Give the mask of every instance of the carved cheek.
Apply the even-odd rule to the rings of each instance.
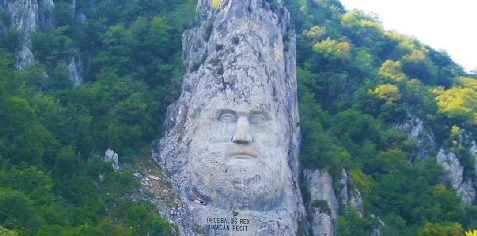
[[[233,135],[234,130],[235,126],[235,123],[214,122],[213,122],[211,126],[205,127],[202,128],[206,129],[209,134],[209,141],[213,143],[217,143],[230,142],[231,138]]]

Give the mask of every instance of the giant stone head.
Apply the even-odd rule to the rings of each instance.
[[[183,53],[188,69],[182,85],[182,94],[178,101],[169,108],[169,128],[163,143],[160,160],[161,164],[170,175],[183,195],[190,200],[201,199],[207,206],[224,209],[242,209],[256,211],[268,211],[285,207],[294,209],[300,200],[297,186],[299,129],[296,93],[295,60],[295,41],[293,32],[290,28],[288,12],[279,4],[274,10],[267,1],[249,0],[224,0],[212,8],[211,1],[199,1],[198,8],[202,24],[183,35]]]

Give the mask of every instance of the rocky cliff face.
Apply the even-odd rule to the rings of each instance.
[[[333,220],[329,214],[325,212],[318,208],[310,208],[309,211],[310,216],[311,214],[310,225],[312,235],[317,236],[331,236],[335,235],[335,231],[334,227]]]
[[[339,204],[333,189],[333,181],[330,175],[326,171],[314,170],[316,171],[308,170],[304,170],[303,173],[310,195],[310,204],[307,208],[309,224],[312,234],[317,236],[334,235],[335,227],[333,223],[339,213]],[[314,203],[318,200],[324,200],[329,208],[329,212],[326,211],[326,207],[322,206],[316,206]]]
[[[421,119],[413,117],[410,113],[407,113],[407,117],[404,123],[399,123],[401,124],[396,125],[396,129],[400,130],[406,133],[408,139],[412,139],[416,141],[416,146],[414,147],[414,151],[417,155],[409,161],[417,161],[422,160],[425,156],[429,154],[431,150],[437,150],[439,146],[436,140],[432,131],[425,129],[424,123]]]
[[[470,205],[475,200],[476,196],[476,192],[474,188],[473,189],[472,179],[464,179],[464,167],[460,165],[460,163],[455,154],[451,152],[447,153],[444,149],[441,149],[437,156],[437,162],[443,166],[446,173],[445,179],[447,183],[449,183],[453,188],[457,190],[458,194],[462,196],[463,202]]]
[[[341,173],[339,195],[339,197],[337,197],[333,188],[333,181],[328,172],[317,170],[304,170],[303,173],[310,195],[310,204],[307,208],[308,214],[309,226],[313,235],[335,235],[335,226],[334,221],[339,216],[340,208],[350,207],[353,208],[362,216],[364,212],[361,195],[352,182],[352,180],[348,175],[344,168]],[[318,206],[314,203],[318,200],[326,201],[329,211],[328,213],[325,206]]]
[[[290,27],[289,14],[280,1],[244,0],[198,0],[198,25],[183,35],[183,58],[187,65],[187,71],[182,84],[182,94],[178,101],[169,108],[166,124],[168,128],[165,138],[161,140],[159,146],[158,161],[171,178],[189,213],[177,222],[182,228],[182,234],[195,234],[191,229],[195,226],[208,235],[297,235],[297,222],[303,219],[304,212],[298,185],[299,122],[296,92],[295,51],[295,36]]]
[[[75,86],[83,83],[83,79],[80,74],[81,62],[82,61],[78,60],[79,62],[77,63],[75,58],[73,57],[72,57],[68,65],[68,78],[73,85]]]
[[[15,30],[21,33],[21,48],[17,54],[15,68],[20,71],[26,70],[28,66],[35,62],[34,57],[32,52],[31,33],[37,31],[40,24],[49,20],[54,7],[53,0],[5,0],[0,8],[5,8],[10,18],[9,27],[11,30]]]
[[[10,21],[11,28],[19,32],[21,32],[22,36],[21,41],[21,48],[17,55],[16,60],[15,67],[17,70],[24,71],[30,64],[34,63],[34,59],[33,55],[31,51],[31,33],[36,31],[38,27],[38,5],[36,1],[23,0],[19,1],[7,1],[7,10],[10,15],[11,23]]]
[[[328,205],[331,211],[331,216],[334,220],[338,216],[339,210],[339,204],[333,189],[333,181],[330,175],[325,171],[316,170],[314,171],[308,170],[304,170],[304,177],[306,181],[308,188],[310,192],[310,202],[317,200],[324,200],[328,202]]]
[[[454,188],[462,198],[465,204],[470,204],[476,200],[476,192],[473,186],[473,182],[472,178],[464,179],[464,168],[455,154],[451,152],[447,153],[442,147],[438,152],[436,159],[437,163],[441,164],[446,172],[445,176],[444,176],[446,183]],[[436,141],[431,131],[426,131],[424,122],[418,118],[414,118],[409,112],[405,123],[396,125],[396,129],[401,130],[407,134],[408,139],[413,139],[416,141],[416,145],[414,149],[417,156],[409,161],[418,161],[423,159],[430,153],[429,150],[438,150],[439,145]],[[469,149],[470,154],[477,157],[477,147],[473,141],[472,145]],[[477,173],[477,159],[474,163],[474,172]],[[460,143],[459,145],[464,145]]]
[[[363,200],[362,199],[361,194],[358,190],[354,185],[351,178],[348,176],[347,172],[343,169],[341,173],[340,184],[341,184],[340,199],[340,206],[343,207],[351,207],[355,209],[361,215],[359,216],[363,216],[364,212],[363,203],[362,205]]]

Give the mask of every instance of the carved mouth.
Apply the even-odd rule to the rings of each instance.
[[[244,159],[255,158],[259,155],[259,151],[257,146],[248,146],[250,145],[243,146],[245,145],[230,144],[229,146],[228,144],[226,151],[226,155],[232,157],[240,159]]]

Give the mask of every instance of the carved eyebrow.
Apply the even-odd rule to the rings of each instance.
[[[264,116],[265,119],[268,120],[270,119],[269,113],[264,110],[255,110],[251,111],[249,116],[259,115]]]
[[[236,115],[237,113],[236,111],[229,109],[219,109],[217,110],[218,116],[219,116],[225,113],[228,113]]]

